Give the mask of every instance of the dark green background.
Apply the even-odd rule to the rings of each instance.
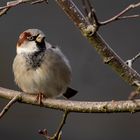
[[[132,88],[115,74],[110,67],[102,63],[102,61],[94,49],[82,35],[59,7],[54,0],[49,0],[49,5],[42,4],[34,5],[24,4],[12,9],[5,15],[0,18],[0,86],[12,89],[19,90],[15,84],[12,71],[12,64],[14,57],[16,54],[16,43],[20,33],[29,28],[40,28],[46,35],[47,40],[54,45],[58,45],[69,59],[73,70],[73,77],[72,86],[80,92],[72,100],[76,100],[95,101],[126,100],[132,90]],[[107,114],[85,114],[71,113],[68,117],[67,122],[63,129],[63,139],[68,140],[126,140],[139,139],[140,135],[139,131],[140,127],[140,113],[133,114],[129,113]],[[62,112],[49,109],[16,103],[0,121],[0,140],[34,140],[45,139],[37,133],[39,129],[47,128],[49,134],[53,134],[56,129],[61,118]],[[126,60],[132,57],[140,51],[139,47],[140,45],[140,18],[134,19],[116,22],[101,28],[100,33],[105,40],[122,59]],[[128,5],[133,2],[139,2],[139,0],[92,0],[98,16],[101,21],[110,18]],[[1,110],[8,101],[7,100],[0,99],[0,108]],[[134,64],[134,68],[139,72],[140,71],[139,60]],[[129,13],[140,13],[140,7]],[[5,5],[7,1],[1,0],[0,5],[1,6]],[[80,7],[79,0],[74,0]]]

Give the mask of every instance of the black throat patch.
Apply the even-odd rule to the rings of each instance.
[[[45,42],[43,39],[41,43],[40,41],[40,43],[35,41],[38,49],[39,50],[33,53],[34,54],[29,54],[25,56],[28,67],[27,71],[28,70],[31,69],[35,69],[35,70],[39,67],[40,67],[41,64],[44,59],[43,60],[45,53],[46,49]]]
[[[39,66],[40,68],[40,66],[44,59],[45,51],[46,50],[39,50],[39,51],[32,53],[34,54],[29,54],[25,56],[26,55],[24,55],[26,59],[27,64],[28,66],[27,65],[28,69],[27,70],[33,69],[36,70]]]

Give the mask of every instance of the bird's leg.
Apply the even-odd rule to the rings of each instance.
[[[40,94],[37,94],[36,101],[37,102],[41,105],[43,105],[42,98],[43,100],[44,96],[42,93],[38,93]]]

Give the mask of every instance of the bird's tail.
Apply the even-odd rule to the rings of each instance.
[[[66,91],[63,95],[64,97],[68,99],[72,97],[77,94],[78,91],[69,87],[68,87]]]

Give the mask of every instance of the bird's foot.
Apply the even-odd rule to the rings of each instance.
[[[36,102],[40,104],[38,105],[43,105],[42,98],[43,100],[44,96],[42,93],[39,93],[38,95],[37,93]]]

